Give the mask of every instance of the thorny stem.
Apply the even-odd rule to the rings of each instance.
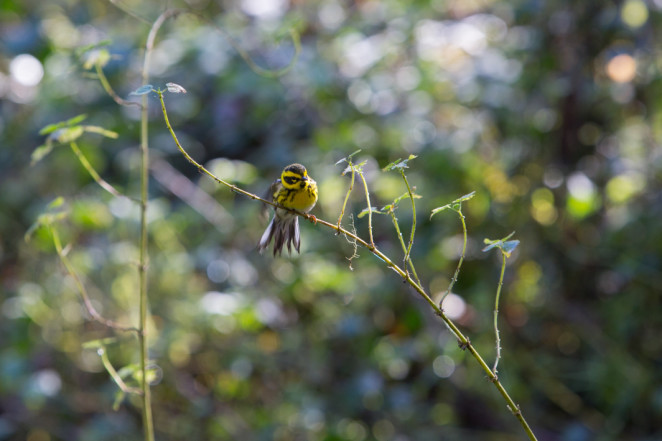
[[[102,86],[106,92],[117,104],[127,106],[135,106],[142,107],[142,104],[138,103],[139,102],[125,100],[118,95],[113,89],[104,73],[100,63],[96,62],[95,65],[95,69],[99,80]]]
[[[495,375],[497,374],[497,369],[501,356],[501,352],[500,337],[498,327],[498,322],[499,302],[500,294],[503,284],[504,276],[505,272],[507,255],[501,250],[502,260],[502,264],[499,282],[496,295],[494,313],[494,325],[495,337],[496,351],[495,362],[492,370]]]
[[[149,160],[148,125],[148,96],[143,94],[141,112],[141,141],[140,145],[141,159],[140,234],[140,250],[138,270],[139,274],[140,298],[139,325],[140,365],[141,377],[143,430],[146,441],[154,441],[154,431],[151,400],[151,393],[147,375],[148,343],[146,330],[148,309],[148,284],[147,280],[148,248],[147,214],[148,198]],[[184,12],[176,9],[168,9],[161,14],[152,25],[146,41],[142,72],[142,85],[148,84],[152,53],[157,33],[165,21]]]
[[[405,174],[402,168],[400,171],[407,188],[409,196],[412,206],[412,225],[410,237],[407,248],[405,253],[404,262],[410,261],[410,253],[413,245],[415,233],[416,225],[416,213],[415,202],[414,197],[412,191]]]
[[[75,270],[73,265],[67,256],[62,246],[59,235],[55,227],[51,226],[50,225],[49,230],[51,234],[54,246],[59,257],[68,273],[74,281],[85,306],[87,311],[94,320],[110,328],[120,331],[140,332],[137,328],[124,326],[105,318],[98,313],[93,305],[83,282]]]
[[[398,238],[404,253],[406,254],[407,248],[404,242],[399,226],[397,218],[393,209],[393,206],[389,211],[393,223],[396,230],[397,236]],[[416,271],[412,260],[408,259],[407,261],[414,276],[418,285],[422,285]]]
[[[537,439],[523,416],[519,406],[515,403],[499,380],[469,340],[434,301],[420,284],[409,277],[406,272],[392,261],[373,244],[372,237],[372,230],[370,229],[371,240],[370,244],[355,234],[335,224],[316,218],[316,224],[323,225],[345,236],[357,244],[361,245],[382,261],[395,272],[419,294],[430,306],[436,315],[441,318],[444,323],[458,341],[459,346],[469,351],[484,371],[489,379],[495,386],[505,401],[510,411],[519,421],[530,440],[537,441]],[[217,182],[228,187],[233,191],[244,195],[252,199],[274,206],[279,206],[274,203],[226,182],[216,176],[194,160],[180,144],[168,119],[162,91],[157,90],[160,99],[165,122],[178,148],[188,161],[192,163],[200,172],[206,174]],[[312,219],[311,215],[282,207],[280,207],[307,219]],[[361,172],[359,173],[363,180],[367,196],[368,195],[367,186]],[[368,196],[368,207],[371,213],[371,208]]]
[[[366,198],[368,213],[368,225],[370,242],[370,246],[373,248],[375,247],[374,243],[372,227],[372,208],[370,200],[370,196],[366,180],[364,175],[362,171],[358,170],[359,175],[363,183]]]
[[[463,243],[462,252],[455,271],[452,279],[446,291],[439,302],[439,306],[443,309],[443,303],[445,299],[452,290],[453,286],[457,282],[460,270],[464,260],[466,252],[467,240],[467,231],[465,219],[460,208],[457,212],[461,221],[463,230]]]
[[[341,226],[341,222],[345,212],[346,207],[350,194],[353,189],[355,178],[355,170],[351,160],[348,162],[351,172],[351,176],[350,185],[345,197],[340,214],[337,225],[339,229]]]

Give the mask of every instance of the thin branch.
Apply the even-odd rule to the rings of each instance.
[[[117,104],[125,106],[133,106],[142,107],[142,104],[134,101],[125,100],[118,95],[113,89],[103,71],[103,69],[100,63],[96,62],[95,65],[95,69],[97,73],[98,78],[102,86],[106,92]]]
[[[465,219],[462,213],[461,208],[455,212],[458,214],[462,224],[463,232],[463,245],[461,255],[459,260],[455,271],[451,281],[446,291],[439,302],[440,308],[443,308],[443,303],[446,298],[451,292],[454,285],[458,279],[460,270],[464,260],[466,252],[467,240],[467,231]]]
[[[389,212],[393,223],[396,230],[396,233],[402,248],[404,254],[407,255],[407,247],[404,241],[403,236],[399,227],[399,224],[396,216],[395,215],[394,208],[395,207],[391,206]],[[408,263],[414,277],[419,285],[422,285],[416,271],[412,260],[409,258],[404,261]],[[403,266],[405,265],[403,262]]]
[[[154,431],[152,411],[150,386],[147,379],[148,343],[146,330],[148,309],[148,280],[147,276],[148,246],[147,212],[148,200],[149,162],[148,123],[148,96],[143,94],[141,112],[141,140],[140,144],[141,158],[140,178],[141,182],[140,203],[140,247],[138,271],[139,275],[139,334],[141,383],[143,410],[142,408],[143,429],[145,441],[154,441]],[[155,40],[159,30],[167,19],[177,16],[184,11],[176,9],[167,9],[153,23],[146,40],[142,72],[142,82],[143,86],[148,84],[152,54]]]
[[[118,387],[124,392],[133,394],[142,395],[143,392],[140,389],[128,386],[123,380],[119,374],[112,365],[109,359],[105,348],[102,347],[97,349],[97,353],[100,357],[104,367]]]
[[[346,207],[350,194],[353,189],[355,178],[355,170],[350,158],[348,163],[351,171],[351,178],[349,187],[345,197],[337,223],[338,227],[341,227],[341,222],[345,212]]]
[[[358,170],[359,175],[363,183],[367,206],[368,214],[368,225],[370,242],[371,248],[375,248],[373,236],[372,221],[372,212],[373,212],[370,200],[370,196],[366,180],[362,170]]]
[[[493,324],[494,326],[495,336],[496,351],[495,362],[492,370],[496,376],[497,372],[497,368],[501,357],[501,345],[499,332],[498,327],[499,300],[504,278],[506,263],[507,255],[501,250],[502,260],[502,264],[499,282],[498,285],[495,302]]]
[[[415,233],[416,225],[416,213],[415,202],[413,194],[403,169],[401,167],[400,171],[403,179],[406,185],[409,196],[412,206],[412,225],[410,237],[407,248],[405,253],[404,262],[408,261],[410,257],[410,253],[413,245]]]
[[[99,186],[111,194],[117,197],[122,197],[130,199],[136,201],[136,200],[129,197],[116,190],[113,186],[103,179],[100,176],[89,162],[86,157],[80,149],[75,141],[73,141],[69,144],[72,150],[78,159],[81,164],[95,181]]]
[[[134,327],[120,325],[116,322],[105,318],[100,314],[96,310],[92,303],[84,284],[80,277],[77,273],[73,265],[67,256],[62,246],[60,238],[56,228],[53,226],[49,226],[49,230],[51,234],[54,246],[59,257],[68,273],[74,281],[87,311],[94,320],[108,327],[119,331],[128,332],[134,332],[139,333],[138,329]]]

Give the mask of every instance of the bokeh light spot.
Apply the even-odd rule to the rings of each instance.
[[[626,83],[632,81],[636,74],[637,64],[635,59],[630,54],[619,54],[608,61],[606,68],[607,74],[611,80],[620,83]]]
[[[43,78],[44,72],[43,66],[40,61],[30,54],[21,54],[17,56],[10,62],[9,69],[11,77],[21,85],[30,87],[38,85]]]
[[[649,14],[648,9],[644,1],[640,0],[627,0],[624,4],[621,10],[621,18],[626,25],[633,28],[638,28],[645,24],[648,19]]]
[[[443,309],[446,315],[450,318],[454,320],[459,319],[465,312],[467,307],[465,301],[459,296],[453,293],[449,293],[444,301],[443,305]]]

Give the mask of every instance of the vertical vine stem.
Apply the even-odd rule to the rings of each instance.
[[[348,162],[349,168],[351,171],[351,175],[350,184],[344,200],[338,220],[337,226],[340,228],[342,219],[344,215],[347,203],[350,195],[353,189],[354,184],[355,180],[355,169],[350,159]]]
[[[370,196],[369,191],[365,177],[362,171],[358,170],[359,175],[362,181],[366,198],[368,213],[368,221],[369,235],[370,245],[369,249],[371,248],[375,248],[373,236],[372,221],[372,212],[373,212],[370,200]]]
[[[416,227],[416,210],[414,197],[403,168],[401,168],[400,172],[404,181],[406,185],[409,196],[412,206],[412,224],[410,237],[407,248],[405,254],[403,267],[404,265],[406,268],[406,262],[410,260],[410,255],[414,240],[415,233]]]
[[[451,281],[446,291],[442,297],[439,302],[439,306],[443,309],[443,303],[445,299],[451,292],[454,286],[458,279],[460,270],[464,260],[466,254],[467,238],[467,229],[465,219],[463,214],[460,207],[460,209],[456,210],[461,222],[463,231],[463,243],[461,255]]]
[[[468,350],[486,374],[506,403],[507,407],[517,419],[531,441],[538,441],[523,415],[518,405],[514,402],[501,382],[469,340],[443,311],[437,303],[432,299],[421,285],[407,275],[406,271],[401,268],[375,246],[372,240],[372,231],[370,227],[370,243],[361,238],[357,235],[331,222],[316,218],[316,225],[322,225],[333,230],[338,234],[342,234],[357,244],[367,249],[387,266],[395,272],[419,294],[429,305],[458,341],[458,345],[464,350]],[[217,182],[228,187],[233,191],[275,207],[274,203],[226,182],[217,177],[196,161],[187,153],[177,138],[168,118],[162,91],[157,90],[161,105],[165,122],[177,147],[187,160],[201,172],[209,176]],[[373,212],[369,200],[367,185],[364,176],[359,172],[365,186],[369,212]],[[307,219],[311,219],[311,215],[293,210],[287,210]]]
[[[146,332],[148,308],[148,282],[147,278],[148,258],[148,241],[147,218],[148,196],[149,160],[148,124],[148,96],[143,94],[141,112],[141,139],[140,146],[141,156],[140,179],[140,247],[138,271],[139,275],[139,331],[138,335],[140,348],[140,357],[142,413],[144,437],[146,441],[154,441],[154,430],[150,389],[147,370],[148,357],[148,336]],[[167,20],[180,14],[182,10],[168,9],[161,14],[153,23],[146,40],[143,66],[142,71],[142,84],[147,85],[149,81],[149,71],[154,44],[158,31]]]
[[[499,332],[498,327],[499,300],[504,278],[506,263],[507,255],[502,250],[501,254],[502,258],[502,263],[500,277],[497,289],[496,297],[495,302],[493,323],[495,335],[495,339],[496,351],[495,360],[492,371],[496,376],[498,364],[501,357],[501,345]]]

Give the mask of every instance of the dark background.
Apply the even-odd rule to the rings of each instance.
[[[477,196],[463,205],[469,232],[467,258],[455,288],[454,305],[466,308],[456,321],[490,365],[494,357],[492,314],[500,267],[498,252],[482,253],[483,238],[501,238],[513,231],[521,244],[509,260],[501,299],[500,324],[503,352],[499,376],[541,440],[662,440],[662,316],[660,290],[662,133],[660,31],[661,1],[360,1],[192,1],[167,4],[195,10],[224,30],[261,68],[284,68],[295,52],[287,30],[300,32],[302,48],[294,67],[278,79],[257,75],[220,31],[189,14],[167,22],[159,34],[152,64],[152,84],[180,83],[189,93],[166,96],[171,121],[189,153],[219,176],[260,195],[287,163],[303,162],[321,187],[315,216],[335,223],[350,181],[336,162],[359,148],[374,205],[384,206],[406,190],[397,173],[379,170],[394,159],[417,154],[406,173],[417,194],[417,232],[412,255],[423,283],[437,300],[447,287],[462,246],[460,222],[451,211],[428,218],[431,210],[474,190]],[[476,362],[462,350],[424,302],[365,249],[349,264],[352,246],[325,227],[303,224],[301,255],[277,258],[256,253],[255,246],[266,224],[258,204],[203,178],[180,155],[165,128],[156,97],[150,96],[150,352],[162,379],[153,388],[156,439],[339,440],[516,440],[526,436]],[[117,336],[108,353],[116,369],[139,361],[136,339],[91,322],[44,229],[26,243],[22,236],[53,199],[64,196],[69,217],[56,226],[98,309],[108,318],[135,326],[138,313],[138,208],[99,189],[65,144],[31,167],[30,155],[46,138],[37,134],[43,126],[86,113],[86,122],[118,132],[116,141],[87,133],[77,142],[101,176],[127,195],[139,196],[139,115],[135,108],[119,107],[104,91],[76,49],[108,39],[112,58],[104,70],[120,97],[139,87],[144,44],[150,24],[166,6],[157,2],[88,0],[1,1],[0,9],[0,440],[141,440],[139,400],[133,397],[112,411],[116,389],[95,351],[81,347],[85,341]],[[373,229],[377,246],[399,263],[403,255],[389,217],[376,215]],[[366,205],[359,185],[353,191],[344,224],[367,238],[367,218],[355,217]],[[409,234],[412,208],[405,199],[396,212],[406,239]],[[176,194],[184,176],[212,198]]]

